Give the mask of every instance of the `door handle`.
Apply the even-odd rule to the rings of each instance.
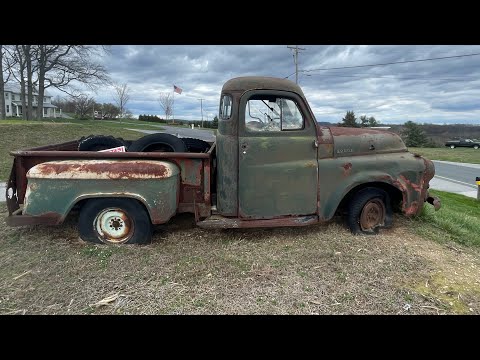
[[[242,143],[241,145],[241,149],[243,154],[246,154],[246,149],[247,151],[248,145],[246,143]]]
[[[315,139],[313,143],[313,147],[316,148],[318,148],[319,145],[317,139]]]

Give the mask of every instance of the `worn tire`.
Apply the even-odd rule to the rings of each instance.
[[[96,135],[98,136],[90,136],[84,139],[79,142],[78,151],[98,151],[125,145],[123,141],[112,136]]]
[[[187,148],[184,142],[179,138],[173,135],[165,133],[156,133],[154,134],[147,135],[135,141],[130,145],[129,150],[131,152],[183,152],[187,152]]]
[[[181,139],[185,144],[189,152],[202,153],[203,153],[207,152],[210,148],[210,144],[207,142],[200,139],[192,138],[181,138]]]
[[[349,203],[348,208],[347,223],[349,228],[353,234],[377,234],[380,227],[388,227],[392,225],[392,209],[389,196],[386,192],[380,189],[371,187],[369,188],[365,188],[357,192],[352,198]]]
[[[79,230],[81,239],[85,241],[102,244],[146,244],[151,242],[153,227],[149,215],[144,207],[136,199],[116,198],[100,198],[88,200],[81,209],[79,219]]]

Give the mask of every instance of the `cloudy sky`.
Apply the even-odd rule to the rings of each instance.
[[[299,53],[299,84],[302,88],[318,121],[340,122],[347,110],[353,110],[358,118],[362,115],[373,116],[384,124],[402,123],[409,121],[443,124],[459,123],[480,124],[480,46],[440,45],[431,46],[381,45],[368,46],[328,45],[298,45],[306,50]],[[101,58],[113,80],[119,83],[127,83],[130,88],[130,100],[126,107],[135,115],[144,114],[163,115],[158,99],[160,93],[173,90],[173,83],[184,90],[181,95],[175,94],[175,117],[183,119],[201,119],[199,98],[203,98],[204,117],[210,119],[218,113],[219,93],[224,82],[233,77],[251,75],[273,76],[295,80],[295,68],[292,50],[285,45],[111,45],[111,53]],[[103,89],[92,95],[100,102],[112,102],[113,90]],[[385,65],[380,64],[465,55],[477,55],[434,60]]]

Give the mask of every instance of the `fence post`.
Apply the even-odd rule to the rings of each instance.
[[[477,200],[480,201],[480,177],[476,177],[477,191]]]

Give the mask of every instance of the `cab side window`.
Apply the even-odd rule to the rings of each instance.
[[[220,118],[224,120],[226,120],[230,119],[232,110],[232,98],[230,95],[226,94],[222,96],[220,104]]]
[[[275,96],[263,95],[253,95],[247,102],[245,112],[245,123],[247,130],[251,131],[272,132],[299,130],[304,129],[304,119],[298,106],[294,100],[288,98]]]

